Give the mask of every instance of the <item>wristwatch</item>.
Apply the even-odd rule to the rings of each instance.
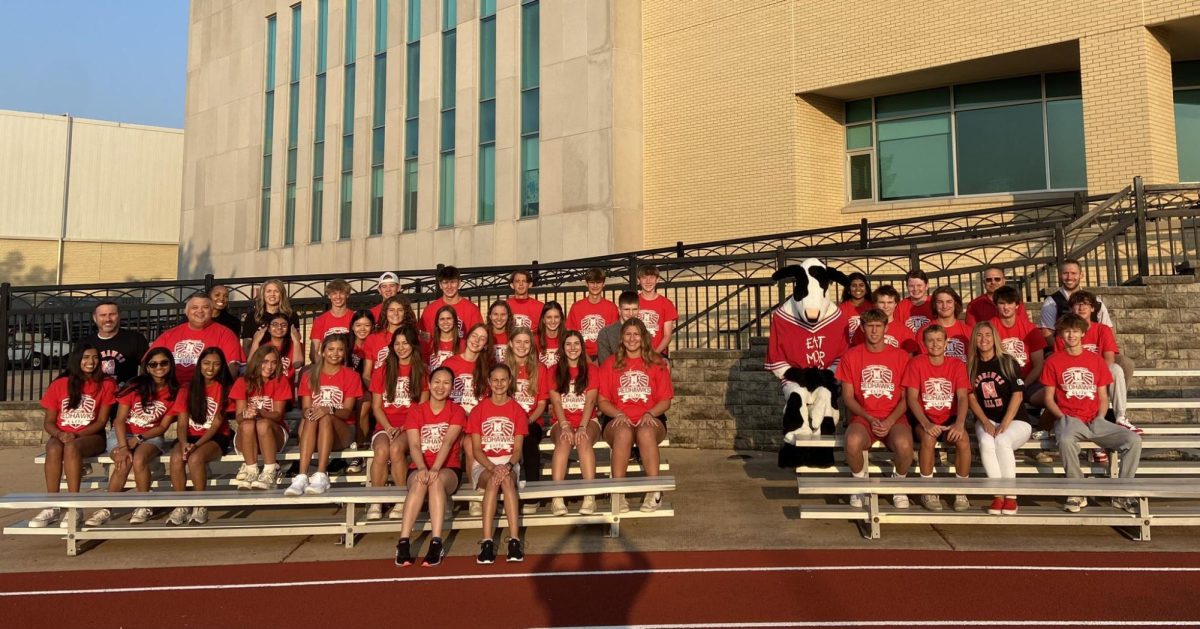
[[[136,440],[138,444],[140,444],[144,443],[145,439],[144,439],[143,435],[139,434],[135,435],[134,436],[135,441]]]

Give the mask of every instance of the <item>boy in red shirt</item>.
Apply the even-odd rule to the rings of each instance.
[[[453,266],[444,266],[438,271],[437,276],[438,283],[442,296],[425,306],[422,312],[420,322],[421,330],[426,338],[436,338],[437,333],[436,320],[437,312],[442,306],[449,305],[455,309],[459,320],[459,334],[460,338],[475,325],[483,322],[482,315],[478,307],[459,293],[461,278],[459,270]]]
[[[585,275],[587,290],[586,298],[573,303],[569,310],[565,329],[579,331],[585,342],[585,354],[591,363],[597,364],[598,348],[597,340],[601,330],[619,320],[619,311],[615,304],[603,297],[606,277],[603,269],[591,268]]]
[[[928,275],[919,269],[908,272],[906,276],[906,287],[908,296],[898,303],[896,317],[914,334],[934,319],[933,302],[930,298],[928,286]]]
[[[875,305],[887,318],[883,339],[886,345],[904,350],[907,354],[915,354],[920,352],[920,347],[912,333],[897,315],[897,305],[900,300],[898,292],[891,285],[881,285],[872,294],[872,300]],[[865,341],[865,337],[860,320],[860,326],[855,332],[851,340],[851,346],[859,346]]]
[[[1000,335],[999,341],[1006,352],[1014,357],[1020,365],[1022,378],[1028,383],[1032,381],[1039,381],[1044,361],[1045,340],[1040,329],[1033,325],[1026,315],[1022,314],[1020,293],[1013,287],[1003,287],[995,291],[994,298],[998,316],[991,320]],[[1026,398],[1037,392],[1026,390]]]
[[[657,287],[660,278],[658,268],[652,265],[646,265],[639,268],[637,274],[639,289],[639,310],[638,315],[645,325],[651,337],[651,347],[662,356],[667,357],[670,343],[678,318],[677,309],[671,300],[658,294]]]
[[[325,293],[330,302],[330,309],[316,318],[310,329],[310,352],[309,361],[314,363],[319,353],[321,345],[325,337],[337,334],[342,335],[351,335],[353,312],[348,306],[348,300],[352,290],[349,283],[341,279],[335,279],[327,284]]]
[[[923,332],[925,327],[935,324],[942,326],[946,336],[945,356],[961,361],[965,365],[967,359],[966,353],[972,331],[959,319],[963,309],[961,298],[953,288],[943,286],[936,289],[929,301],[933,302],[934,314],[933,322],[925,325],[916,334],[918,343],[921,347],[921,353],[927,353],[923,341],[924,337]]]
[[[1068,478],[1083,478],[1079,461],[1080,441],[1091,441],[1104,448],[1115,450],[1121,454],[1119,476],[1123,478],[1134,478],[1138,467],[1142,440],[1136,433],[1104,420],[1108,407],[1107,386],[1112,380],[1109,370],[1101,357],[1084,350],[1082,340],[1090,324],[1077,314],[1063,315],[1056,324],[1056,335],[1063,340],[1064,350],[1054,353],[1046,361],[1041,378],[1045,391],[1045,411],[1056,419],[1055,432]],[[1078,512],[1088,504],[1085,497],[1069,497],[1064,508],[1069,512]],[[1115,498],[1112,505],[1136,513],[1136,502],[1129,499]]]
[[[535,331],[540,320],[543,304],[531,296],[529,291],[533,284],[532,278],[529,272],[524,270],[512,271],[510,278],[510,287],[514,293],[506,300],[512,313],[513,328],[527,328]]]
[[[843,383],[841,397],[843,406],[851,415],[845,434],[846,459],[855,478],[868,477],[864,456],[875,441],[882,441],[893,454],[894,477],[905,477],[912,462],[912,433],[906,414],[907,406],[900,384],[910,358],[905,351],[888,346],[883,340],[888,318],[881,310],[873,309],[863,314],[861,320],[866,343],[851,349],[845,354],[837,368],[836,378]],[[905,509],[910,505],[906,495],[895,495],[892,500],[896,508]],[[851,507],[862,507],[864,496],[857,493],[850,498]]]
[[[965,424],[968,406],[966,397],[970,388],[965,363],[946,357],[947,335],[945,328],[935,323],[924,327],[922,335],[926,353],[913,358],[909,363],[902,382],[906,392],[907,407],[920,425],[914,430],[920,438],[919,465],[922,478],[932,478],[936,442],[943,441],[953,443],[955,447],[955,472],[958,478],[968,478],[971,464],[971,452]],[[938,495],[929,494],[922,496],[922,506],[931,511],[941,511],[942,507]],[[953,504],[954,511],[966,511],[971,507],[966,495],[957,495]]]

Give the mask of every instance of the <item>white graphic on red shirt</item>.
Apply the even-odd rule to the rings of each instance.
[[[350,335],[350,329],[346,327],[337,326],[333,327],[327,328],[322,338],[328,337],[335,334],[344,335]]]
[[[532,322],[530,317],[524,314],[514,313],[513,317],[514,323],[514,328],[527,328],[532,329]]]
[[[344,396],[343,391],[338,387],[334,386],[322,385],[313,397],[312,405],[328,406],[340,408],[344,401]]]
[[[872,397],[892,399],[895,391],[892,372],[888,367],[880,365],[869,365],[862,368],[860,389],[864,398]]]
[[[900,348],[900,344],[898,340],[893,336],[889,334],[884,336],[883,342],[887,345],[894,348]]]
[[[411,398],[409,392],[409,384],[410,380],[408,376],[397,377],[395,391],[395,400],[389,402],[385,400],[384,406],[394,408],[406,408],[412,405]]]
[[[386,360],[388,353],[389,348],[385,346],[379,349],[375,358],[375,364],[380,365]]]
[[[580,332],[585,341],[596,341],[599,333],[605,326],[605,321],[602,315],[592,314],[583,317],[580,323]]]
[[[575,412],[583,412],[587,396],[576,393],[575,384],[573,380],[569,387],[568,393],[561,395],[561,403],[564,411]]]
[[[446,350],[444,351],[437,351],[431,354],[429,362],[429,366],[431,370],[436,369],[441,366],[442,363],[453,355],[453,351]]]
[[[466,374],[462,374],[455,377],[451,393],[451,399],[462,406],[466,409],[472,408],[477,405],[478,401],[475,395],[473,383],[473,375]]]
[[[518,379],[516,383],[516,391],[513,397],[522,408],[528,413],[533,407],[535,402],[535,398],[530,392],[530,382],[526,379]]]
[[[189,416],[189,426],[193,431],[200,432],[204,432],[208,431],[218,412],[218,401],[210,397],[206,397],[206,416],[204,424],[197,423],[194,418]]]
[[[1064,371],[1062,375],[1064,393],[1066,398],[1086,399],[1095,400],[1097,389],[1094,374],[1089,370],[1083,367],[1072,367]]]
[[[1028,360],[1028,355],[1023,341],[1019,338],[1011,337],[1002,340],[1001,345],[1005,352],[1011,355],[1016,359],[1020,366],[1024,367]]]
[[[499,344],[494,346],[494,352],[497,363],[503,363],[505,360],[507,352],[507,345]]]
[[[958,338],[949,338],[946,342],[945,356],[951,358],[955,358],[966,363],[966,346],[962,339]]]
[[[928,317],[921,315],[912,315],[906,320],[905,324],[911,331],[915,333],[931,321]]]
[[[60,424],[65,427],[72,428],[81,428],[90,424],[95,419],[96,401],[92,396],[82,393],[79,404],[75,409],[68,408],[69,400],[64,398],[61,402],[60,419]]]
[[[166,404],[160,400],[156,400],[150,404],[149,408],[144,408],[140,400],[134,402],[130,409],[129,415],[127,418],[127,423],[134,426],[145,429],[153,428],[157,424],[158,420],[166,414],[167,410]]]
[[[648,375],[645,372],[633,370],[629,370],[621,374],[617,391],[618,395],[622,403],[628,403],[632,401],[648,402],[652,392],[650,387]]]
[[[441,423],[437,424],[427,424],[422,426],[420,430],[421,443],[422,451],[426,453],[435,453],[440,452],[443,443],[444,437],[447,432],[449,427],[449,423]]]
[[[558,363],[558,349],[552,350],[545,350],[540,353],[539,361],[548,368],[556,366]]]
[[[1083,349],[1093,354],[1099,354],[1099,346],[1096,344],[1082,344]]]
[[[269,396],[251,396],[248,401],[248,403],[258,410],[264,410],[270,412],[274,411],[274,406],[272,398]]]
[[[848,332],[850,337],[856,335],[861,325],[861,315],[855,315],[848,318]]]
[[[924,382],[922,399],[924,408],[928,410],[947,409],[951,408],[953,400],[953,388],[952,384],[949,380],[942,378],[931,378]]]
[[[656,311],[643,309],[639,311],[639,318],[642,320],[651,336],[657,335],[659,330],[659,315]]]
[[[500,454],[508,453],[513,450],[515,439],[515,427],[509,418],[501,416],[489,417],[482,422],[481,431],[481,445],[485,453]]]
[[[199,340],[190,339],[181,341],[175,344],[172,353],[177,366],[191,367],[197,364],[200,355],[205,347],[204,341]]]
[[[285,372],[289,369],[292,363],[290,357],[285,356],[281,358],[281,363],[282,371]]]

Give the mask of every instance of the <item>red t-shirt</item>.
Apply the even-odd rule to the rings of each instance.
[[[467,422],[466,414],[460,406],[447,400],[441,412],[434,414],[428,401],[412,408],[404,425],[405,430],[419,430],[422,454],[427,468],[432,468],[442,447],[446,445],[445,436],[452,425],[465,427]],[[451,448],[443,467],[458,469],[462,467],[461,454],[461,440],[455,439],[447,445]],[[410,465],[410,469],[415,469],[416,465]]]
[[[429,369],[431,371],[439,367],[449,358],[455,355],[455,341],[425,341],[422,348],[423,354],[426,358]]]
[[[211,322],[205,328],[194,330],[186,323],[179,325],[164,332],[151,344],[150,348],[162,347],[171,352],[175,362],[175,373],[178,384],[190,383],[196,368],[201,353],[208,347],[217,347],[221,349],[228,363],[245,363],[241,342],[231,330],[223,325]]]
[[[340,334],[347,335],[351,334],[351,327],[353,316],[353,311],[348,308],[343,316],[335,316],[331,310],[322,314],[315,319],[310,330],[310,339],[320,342],[326,337],[333,334]]]
[[[1085,423],[1091,423],[1102,409],[1099,408],[1098,389],[1112,383],[1112,377],[1107,365],[1099,355],[1085,351],[1078,356],[1070,356],[1065,349],[1052,354],[1046,361],[1041,376],[1041,384],[1055,387],[1055,401],[1062,412],[1067,415],[1079,419]]]
[[[660,296],[650,301],[639,293],[639,317],[643,322],[651,336],[651,346],[657,351],[658,344],[665,324],[669,322],[674,322],[678,320],[678,312],[672,301],[664,296]]]
[[[386,359],[388,354],[390,344],[392,337],[392,333],[385,330],[381,330],[368,336],[363,345],[363,354],[366,359],[372,360],[376,368],[382,364]]]
[[[673,399],[674,393],[670,372],[665,364],[649,365],[641,358],[628,358],[623,369],[618,369],[616,365],[616,354],[607,359],[601,367],[597,378],[600,396],[609,401],[628,417],[632,425],[636,426],[640,423],[642,416],[660,401]]]
[[[927,419],[937,425],[944,425],[956,417],[957,407],[957,391],[969,389],[969,382],[965,364],[944,356],[941,365],[933,365],[927,355],[922,355],[911,358],[902,380],[902,386],[918,391],[923,411]]]
[[[156,390],[149,407],[143,407],[141,395],[136,391],[131,391],[117,398],[117,403],[128,407],[129,411],[126,420],[127,433],[135,435],[143,434],[157,427],[170,415],[176,415],[186,408],[186,398],[182,389],[177,393],[175,399],[170,399],[170,389],[165,386]]]
[[[966,310],[966,319],[967,325],[973,329],[976,324],[983,321],[990,321],[999,317],[999,313],[996,305],[992,297],[985,294],[977,297],[970,302]],[[1029,320],[1027,312],[1023,303],[1017,303],[1016,319],[1021,320]]]
[[[927,297],[924,303],[917,305],[910,299],[906,297],[899,302],[893,318],[899,320],[914,334],[927,324],[935,319],[933,311],[933,299]]]
[[[538,402],[548,399],[550,386],[549,382],[553,377],[551,371],[539,365],[537,391],[531,391],[529,376],[526,368],[522,365],[518,368],[518,372],[515,377],[515,392],[512,398],[523,409],[526,418]],[[537,424],[542,424],[542,417],[536,419]]]
[[[446,359],[441,365],[450,369],[454,375],[450,399],[456,404],[460,405],[466,413],[470,412],[478,402],[475,391],[474,373],[475,361],[468,361],[460,354]]]
[[[280,353],[280,362],[281,372],[288,382],[290,383],[295,381],[295,375],[296,371],[292,360],[291,351],[288,352],[288,355],[284,355],[283,349],[276,344],[276,348]],[[270,344],[275,345],[273,341]]]
[[[868,300],[864,299],[862,303],[857,307],[848,301],[840,302],[839,309],[847,316],[848,334],[851,339],[856,336],[861,325],[861,315],[874,307],[873,303]]]
[[[100,382],[86,381],[83,386],[79,405],[73,409],[68,408],[69,401],[68,380],[65,376],[54,380],[47,389],[41,399],[40,404],[44,409],[57,412],[56,426],[61,431],[73,433],[80,432],[94,421],[103,407],[115,403],[116,382],[109,378],[104,378]]]
[[[246,402],[249,407],[270,412],[281,410],[286,410],[288,404],[294,399],[293,392],[290,382],[286,377],[277,377],[267,381],[263,385],[262,390],[249,393],[247,380],[243,376],[236,381],[231,390],[229,396],[231,400],[241,400]],[[283,423],[282,415],[277,421]]]
[[[524,327],[534,331],[540,321],[543,305],[539,300],[530,297],[523,299],[518,299],[514,297],[510,297],[506,300],[512,312],[514,329]]]
[[[570,382],[567,393],[559,395],[564,416],[570,424],[572,429],[578,429],[584,418],[584,409],[588,392],[598,391],[599,368],[592,368],[589,372],[588,383],[582,391],[577,391],[576,382],[579,372],[579,367],[569,367]],[[547,384],[550,390],[558,390],[553,371],[548,371],[543,374],[547,380]],[[595,412],[595,406],[593,406],[593,415]]]
[[[525,413],[517,402],[510,397],[503,405],[496,405],[489,395],[477,405],[471,412],[466,430],[468,434],[480,435],[482,453],[493,460],[510,458],[515,448],[515,435],[528,435],[529,431]]]
[[[491,336],[492,340],[496,364],[504,363],[507,352],[508,334],[503,332],[491,332]]]
[[[377,366],[372,374],[370,385],[370,393],[382,395],[382,410],[393,428],[403,428],[411,407],[420,400],[420,394],[428,390],[428,383],[423,379],[419,386],[415,386],[411,381],[412,366],[401,364],[397,375],[394,400],[388,400],[388,384],[386,380],[386,367],[382,365]],[[376,433],[385,429],[381,423],[376,426]]]
[[[319,386],[316,392],[312,391],[308,374],[301,378],[300,389],[300,397],[311,397],[312,405],[329,406],[337,409],[341,408],[347,398],[358,398],[363,395],[361,375],[348,367],[340,367],[335,373],[331,374],[321,372],[319,379]],[[354,425],[358,419],[352,415],[349,419],[342,420],[349,425]]]
[[[1120,353],[1111,328],[1107,325],[1090,321],[1088,330],[1084,335],[1082,341],[1083,348],[1090,353],[1102,355],[1109,350],[1115,354]],[[1065,344],[1060,336],[1055,338],[1055,353],[1065,351]]]
[[[197,418],[189,413],[188,424],[188,435],[192,438],[202,437],[211,427],[218,414],[222,392],[222,388],[219,382],[214,382],[207,385],[205,389],[206,403],[205,417],[203,423],[199,423]],[[224,415],[236,411],[236,403],[230,396],[226,401],[226,407],[220,412]],[[180,390],[179,395],[182,399],[182,408],[188,408],[189,388],[185,387]],[[218,433],[224,435],[230,435],[232,431],[228,421],[222,421]]]
[[[999,333],[1001,346],[1005,352],[1013,356],[1021,366],[1021,372],[1022,378],[1028,376],[1033,366],[1030,360],[1030,355],[1034,352],[1045,349],[1046,345],[1045,339],[1040,328],[1036,327],[1024,316],[1017,314],[1013,327],[1006,327],[998,317],[990,320]]]
[[[901,349],[910,354],[917,354],[921,352],[921,348],[913,334],[905,325],[899,317],[895,317],[887,325],[885,329],[884,343],[890,347]],[[850,342],[852,347],[860,346],[865,344],[865,333],[861,325]]]
[[[560,329],[560,337],[547,337],[545,343],[546,346],[539,349],[538,358],[540,363],[544,366],[548,368],[556,366],[558,361],[558,349],[560,345],[560,340],[562,332]]]
[[[609,325],[615,323],[619,320],[619,310],[613,302],[603,298],[595,305],[585,298],[573,303],[569,310],[565,325],[566,329],[579,331],[584,340],[585,346],[584,350],[587,356],[596,356],[598,352],[597,338],[600,330]]]
[[[770,371],[791,367],[829,369],[849,348],[848,323],[844,312],[815,325],[795,317],[782,306],[773,311],[770,322],[770,333],[765,366]]]
[[[902,398],[901,382],[909,361],[909,355],[903,350],[889,346],[880,352],[870,352],[865,344],[850,349],[843,357],[836,371],[836,379],[854,386],[855,400],[871,415],[881,420],[885,419],[896,407]],[[852,420],[867,421],[865,417],[853,416]],[[907,419],[902,415],[897,421],[907,423]]]
[[[970,337],[970,329],[961,321],[956,320],[951,326],[946,327],[946,344],[945,357],[954,358],[965,364],[967,359],[967,353]],[[937,322],[935,321],[922,327],[915,335],[921,354],[927,353],[924,341],[924,329]]]
[[[465,332],[475,325],[482,322],[482,318],[479,308],[472,302],[464,297],[460,297],[459,301],[452,306],[457,314],[459,321],[459,327],[458,334],[461,339]],[[436,320],[437,311],[443,306],[447,305],[444,298],[439,298],[426,306],[422,312],[420,324],[422,331],[432,336],[437,333]]]

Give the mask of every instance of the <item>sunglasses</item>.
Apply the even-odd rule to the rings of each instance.
[[[1001,282],[1005,279],[1003,278],[996,278],[992,277],[994,278],[985,278],[984,281],[988,283],[996,283]]]
[[[165,368],[170,367],[171,364],[170,361],[151,361],[147,363],[147,368]]]

